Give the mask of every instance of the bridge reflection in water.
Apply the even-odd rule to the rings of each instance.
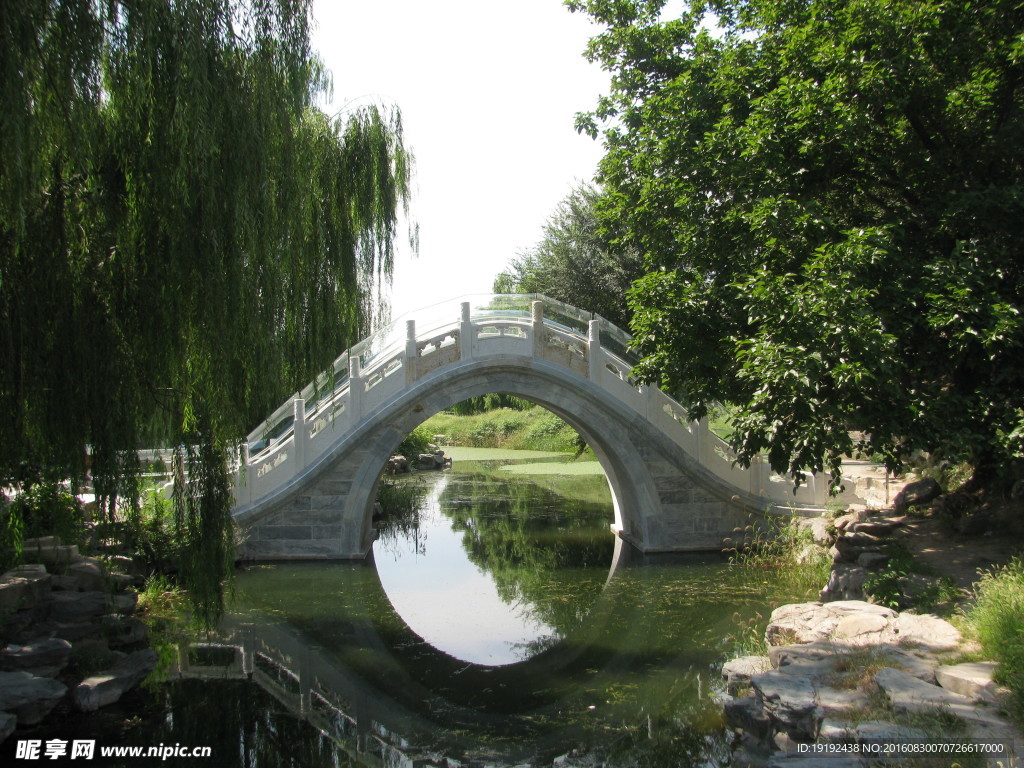
[[[712,595],[701,591],[718,576],[697,577],[687,587],[657,565],[626,562],[645,559],[618,542],[608,582],[578,631],[524,661],[499,667],[468,664],[431,647],[409,629],[391,608],[372,563],[287,564],[293,607],[281,621],[281,606],[273,600],[227,619],[216,636],[181,648],[171,678],[249,679],[328,737],[357,765],[385,766],[546,764],[573,749],[612,749],[638,737],[644,749],[666,749],[674,756],[674,765],[698,764],[715,766],[726,753],[724,736],[711,715],[716,642],[731,624],[731,610],[749,598],[749,586],[737,582]],[[314,610],[303,610],[297,584],[308,584],[312,601],[332,602],[334,619],[313,621]],[[660,555],[655,559],[678,564],[720,572],[720,560],[696,555]],[[680,603],[680,594],[670,595],[672,585],[686,591],[682,615],[662,616],[665,600]],[[630,700],[639,678],[648,678],[649,692]]]

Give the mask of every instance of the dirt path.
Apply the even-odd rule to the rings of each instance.
[[[940,575],[951,577],[961,588],[968,589],[980,578],[979,571],[983,572],[1004,564],[1013,557],[1024,552],[1024,539],[1015,531],[1004,529],[978,535],[967,536],[948,529],[939,518],[932,516],[910,516],[902,527],[894,532],[893,538],[908,548],[917,562],[924,564]]]

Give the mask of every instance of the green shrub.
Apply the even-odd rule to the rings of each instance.
[[[433,434],[427,427],[420,425],[411,431],[403,440],[395,450],[394,453],[411,458],[415,458],[419,454],[428,452],[428,444],[433,443]]]
[[[1015,716],[1024,723],[1024,558],[1016,557],[1005,566],[986,573],[975,586],[976,602],[965,612],[966,625],[990,657],[999,664],[997,678],[1013,691]]]
[[[41,481],[27,486],[10,504],[7,510],[7,528],[19,527],[19,519],[22,539],[53,535],[59,536],[64,544],[82,544],[85,527],[83,506],[62,482]]]

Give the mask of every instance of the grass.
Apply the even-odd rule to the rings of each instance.
[[[446,444],[472,447],[522,449],[567,452],[577,452],[583,444],[573,427],[539,405],[527,410],[500,408],[483,413],[462,416],[449,412],[440,412],[429,419],[420,427],[433,435],[444,435]]]
[[[769,525],[754,532],[754,538],[745,548],[734,553],[731,558],[732,564],[771,571],[779,584],[790,590],[815,596],[827,584],[831,570],[832,560],[827,551],[815,544],[812,533],[809,529],[801,528],[791,519],[784,522],[769,517]]]
[[[1012,690],[1011,714],[1020,724],[1024,724],[1024,558],[1016,557],[1006,565],[986,573],[975,586],[975,602],[965,612],[965,624],[969,632],[980,644],[988,656],[999,664],[996,679]]]

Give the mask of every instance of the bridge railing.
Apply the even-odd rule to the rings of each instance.
[[[455,362],[506,355],[538,358],[561,366],[601,387],[631,410],[645,418],[715,476],[737,488],[775,504],[822,505],[827,499],[828,482],[808,475],[794,492],[794,479],[772,475],[764,458],[757,456],[749,469],[739,467],[728,445],[710,430],[706,420],[691,421],[681,405],[655,387],[635,385],[630,376],[632,364],[628,335],[604,319],[542,296],[526,294],[471,297],[444,303],[396,321],[340,356],[328,371],[280,407],[252,433],[240,449],[235,491],[237,502],[244,506],[280,488],[323,454],[335,441],[418,379]]]

